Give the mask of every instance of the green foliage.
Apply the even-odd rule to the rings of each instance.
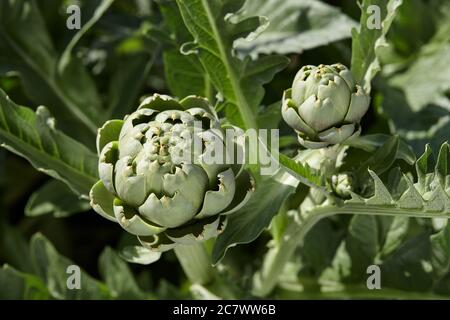
[[[246,37],[261,25],[262,17],[252,17],[234,22],[232,14],[241,8],[245,1],[214,1],[197,0],[191,1],[177,0],[178,5],[186,26],[193,36],[195,42],[185,44],[182,49],[184,52],[197,54],[201,63],[213,84],[226,100],[228,121],[245,128],[258,128],[255,116],[264,94],[262,85],[270,81],[275,73],[283,69],[288,61],[284,56],[266,56],[253,61],[248,57],[242,60],[233,55],[233,42],[237,39]]]
[[[206,97],[213,101],[213,88],[207,76],[202,70],[200,63],[195,55],[187,55],[180,52],[180,48],[185,42],[192,41],[192,37],[183,22],[182,18],[175,1],[171,2],[162,2],[160,5],[161,11],[164,17],[165,25],[166,29],[171,35],[173,42],[163,53],[163,57],[165,73],[167,84],[173,94],[180,98],[193,94]]]
[[[381,52],[380,57],[386,66],[383,75],[383,79],[375,84],[383,96],[381,108],[389,117],[395,130],[412,145],[416,152],[421,151],[428,142],[435,148],[448,139],[448,132],[450,128],[448,113],[449,108],[448,89],[450,77],[449,68],[446,62],[450,46],[449,33],[450,24],[448,19],[450,10],[449,2],[443,1],[437,1],[425,9],[422,1],[412,1],[401,7],[399,12],[402,19],[394,22],[390,40],[391,47]],[[421,28],[423,34],[421,39],[413,41],[408,37],[404,37],[406,24],[417,23],[422,20],[411,15],[406,19],[406,14],[432,11],[427,14],[427,28]],[[414,50],[408,48],[413,46],[418,47]],[[407,46],[407,54],[402,48]]]
[[[135,279],[127,265],[116,253],[109,248],[105,249],[99,257],[99,267],[104,283],[94,279],[82,269],[80,275],[80,286],[78,290],[69,289],[66,283],[69,275],[74,274],[69,267],[75,265],[72,261],[59,254],[46,238],[38,233],[32,238],[28,252],[22,252],[31,260],[31,269],[29,273],[20,271],[8,265],[4,266],[0,271],[0,282],[2,289],[0,294],[2,299],[127,299],[148,299],[153,297],[143,292],[138,286]]]
[[[0,147],[0,201],[0,299],[240,299],[264,298],[313,299],[390,298],[411,299],[446,298],[450,297],[450,151],[450,68],[450,6],[448,0],[376,0],[342,1],[339,7],[320,0],[166,0],[144,1],[113,0],[77,1],[82,11],[81,30],[66,29],[68,1],[0,0]],[[182,110],[206,105],[204,100],[185,96],[206,97],[214,107],[217,127],[280,129],[279,150],[271,149],[271,159],[280,167],[271,177],[258,174],[263,164],[245,165],[245,171],[236,170],[235,201],[231,201],[232,213],[224,218],[174,226],[153,241],[142,235],[140,242],[123,231],[138,220],[150,230],[162,228],[118,200],[118,189],[132,200],[141,189],[118,176],[109,158],[96,155],[111,141],[123,140],[122,126],[125,122],[138,129],[128,136],[149,148],[146,125],[156,127],[144,110],[141,117],[129,116],[146,97],[157,97],[155,104],[169,110],[175,106],[165,95],[176,96]],[[353,125],[351,138],[332,140],[331,147],[314,149],[298,140],[290,126],[309,122],[297,115],[288,125],[282,118],[283,91],[292,87],[297,70],[308,72],[316,65],[349,65],[355,81],[370,93],[370,106],[365,116],[350,123],[344,118],[332,133],[342,138],[344,126]],[[347,90],[333,90],[334,80],[326,84],[308,82],[310,93],[327,106],[334,99],[347,101]],[[368,290],[368,266],[379,265],[381,272],[381,290]],[[80,272],[80,290],[69,290],[70,267]],[[180,216],[198,194],[186,187],[189,200],[177,207]],[[332,109],[311,118],[319,125],[333,115]],[[169,115],[163,128],[184,123]],[[145,161],[146,149],[124,172]],[[248,183],[246,170],[254,174],[256,184]],[[151,182],[144,180],[140,186],[164,180],[157,174]],[[118,225],[94,215],[92,207]],[[181,243],[171,251],[169,236]],[[99,157],[103,176],[107,184],[99,183]],[[381,28],[373,28],[379,8]],[[152,250],[156,244],[169,250],[163,253]],[[296,81],[298,94],[302,93],[304,82]],[[91,187],[94,195],[91,205],[87,202]],[[270,152],[267,145],[259,144],[260,151]],[[209,207],[217,205],[217,198],[211,197]],[[130,151],[132,147],[122,144],[118,149]],[[351,73],[343,72],[342,79],[350,79]],[[317,129],[323,134],[331,128]],[[187,247],[188,240],[197,244]]]
[[[82,141],[87,143],[91,140],[100,121],[100,99],[91,77],[87,72],[80,60],[70,54],[71,49],[67,50],[61,63],[46,27],[45,22],[35,1],[14,0],[1,3],[0,11],[0,57],[3,66],[20,74],[25,90],[35,104],[43,104],[49,106],[51,110],[64,124],[66,133],[77,132]],[[71,46],[75,46],[75,40]]]
[[[66,217],[75,213],[87,211],[90,209],[90,205],[86,199],[81,199],[74,193],[63,183],[57,180],[51,180],[45,184],[38,190],[33,193],[30,197],[25,208],[25,214],[28,216],[33,217],[45,214],[53,214],[54,217]]]
[[[292,0],[281,1],[273,0],[266,0],[263,4],[258,1],[247,1],[239,14],[240,17],[249,17],[255,15],[267,17],[267,22],[262,26],[262,30],[252,37],[251,41],[242,40],[238,40],[236,45],[239,52],[247,53],[253,56],[274,53],[283,54],[298,53],[350,37],[352,28],[356,26],[356,23],[346,15],[342,13],[339,9],[317,0],[300,1]]]
[[[377,173],[368,168],[372,181],[365,194],[359,194],[352,192],[351,199],[314,207],[310,210],[306,210],[301,214],[310,219],[316,215],[324,215],[346,213],[352,213],[390,215],[402,215],[413,217],[448,217],[450,205],[450,196],[447,192],[450,188],[449,162],[447,160],[450,153],[449,145],[446,143],[441,146],[435,167],[429,167],[432,159],[432,150],[427,146],[425,153],[416,161],[416,181],[411,175],[402,173],[396,168],[392,168],[384,183]],[[390,159],[394,157],[396,153],[391,153]]]
[[[87,196],[90,186],[94,184],[97,176],[97,156],[85,146],[62,133],[55,128],[55,119],[51,117],[46,107],[40,107],[34,112],[29,108],[17,106],[0,88],[0,139],[2,145],[9,150],[28,159],[35,168],[65,183],[75,192],[81,196]]]
[[[227,249],[238,244],[248,243],[256,239],[263,230],[268,227],[272,218],[278,211],[282,204],[295,189],[296,181],[287,174],[279,173],[275,177],[262,182],[245,206],[230,217],[229,224],[222,235],[218,238],[215,244],[212,256],[213,263],[217,263],[223,256]]]
[[[387,45],[385,37],[395,16],[396,11],[402,3],[402,0],[389,0],[387,3],[383,0],[363,0],[361,7],[360,31],[353,29],[352,36],[353,40],[352,47],[352,62],[351,69],[355,77],[357,83],[361,83],[369,93],[371,86],[371,81],[380,70],[379,56],[379,51],[382,47]],[[374,6],[380,10],[381,17],[380,17],[381,28],[373,27],[369,28],[368,20],[377,18],[376,14],[371,16],[368,11],[370,6]]]

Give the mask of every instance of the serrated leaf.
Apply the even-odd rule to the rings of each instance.
[[[236,39],[244,35],[240,32],[249,33],[248,27],[241,25],[236,30],[236,23],[231,22],[233,13],[242,7],[244,1],[229,0],[223,1],[215,0],[176,0],[186,26],[196,42],[188,47],[184,45],[184,51],[195,52],[199,58],[202,65],[215,87],[230,104],[228,109],[239,110],[240,119],[232,118],[234,124],[247,128],[257,128],[256,113],[264,94],[263,84],[271,80],[274,74],[284,68],[287,64],[287,58],[280,56],[267,56],[259,60],[253,61],[249,59],[240,60],[233,55],[233,44]]]
[[[433,165],[433,160],[432,155],[433,155],[431,147],[430,147],[428,143],[425,147],[425,151],[419,158],[416,163],[416,171],[418,176],[419,184],[419,185],[423,185],[425,184],[426,174],[430,172]]]
[[[323,179],[320,173],[315,170],[311,168],[306,164],[304,165],[298,161],[289,158],[283,154],[279,154],[279,161],[285,170],[291,174],[295,177],[301,182],[311,187],[323,187]]]
[[[374,196],[366,200],[366,203],[370,205],[388,206],[392,206],[394,203],[394,201],[390,193],[379,177],[376,174],[376,173],[371,170],[369,170],[369,174],[370,174],[374,181],[375,186],[374,187],[375,191],[374,192]]]
[[[184,97],[190,95],[206,96],[210,95],[208,91],[210,91],[208,80],[203,73],[202,68],[195,64],[195,60],[189,56],[183,55],[176,49],[172,50],[166,50],[163,54],[166,80],[171,91],[176,97]]]
[[[258,1],[247,1],[238,15],[243,18],[256,15],[267,17],[270,23],[261,33],[251,39],[241,39],[236,42],[236,48],[242,54],[249,54],[255,57],[261,54],[268,54],[272,53],[285,54],[294,53],[298,54],[304,51],[328,44],[332,42],[344,39],[351,36],[351,29],[356,26],[356,22],[344,14],[337,8],[316,0],[306,0],[302,1],[292,0],[286,0],[282,1],[274,0],[266,0],[262,2]]]
[[[360,27],[359,31],[352,29],[352,53],[351,70],[355,77],[357,83],[362,84],[366,91],[370,92],[371,86],[371,81],[380,70],[379,53],[379,49],[387,45],[385,37],[396,14],[398,7],[402,4],[402,0],[363,0],[361,4],[361,12]],[[371,28],[367,20],[376,18],[377,11],[369,13],[368,10],[371,5],[379,9],[380,16],[381,28]]]
[[[431,212],[445,212],[446,206],[446,201],[449,197],[449,196],[445,194],[445,192],[440,184],[432,190],[433,191],[427,193],[424,205],[425,206],[425,210]]]
[[[408,189],[404,192],[400,198],[397,203],[400,208],[413,209],[419,209],[423,208],[424,204],[423,199],[419,192],[416,189],[412,182],[409,178],[405,176],[405,180],[407,181],[408,185]]]
[[[402,179],[393,179],[391,183],[403,184],[400,186],[390,186],[390,189],[395,191],[396,195],[391,194],[387,187],[378,175],[369,169],[369,173],[373,180],[374,184],[374,194],[368,198],[362,195],[351,192],[352,198],[341,203],[327,203],[308,209],[307,219],[301,223],[307,228],[311,227],[309,223],[322,217],[338,213],[384,215],[410,217],[417,217],[436,218],[441,217],[450,218],[450,195],[443,189],[443,185],[436,180],[437,172],[428,173],[428,159],[432,154],[431,148],[427,148],[426,152],[417,161],[416,166],[418,173],[418,180],[415,184],[410,179],[409,175],[404,174]],[[448,175],[445,180],[448,181]]]
[[[75,192],[81,196],[87,197],[91,186],[97,181],[97,156],[83,145],[72,139],[55,129],[54,119],[50,117],[49,113],[44,107],[40,107],[35,113],[29,108],[17,106],[0,88],[0,145],[27,159],[36,169],[64,182]]]
[[[369,173],[374,183],[374,194],[369,198],[360,194],[351,193],[353,199],[341,201],[327,201],[303,209],[295,232],[297,243],[303,243],[305,235],[322,218],[339,214],[355,214],[359,216],[352,221],[369,221],[368,225],[351,225],[350,232],[351,237],[342,242],[330,267],[324,270],[318,281],[324,286],[322,290],[341,290],[346,286],[342,281],[360,281],[364,270],[359,269],[356,274],[351,272],[356,268],[371,263],[381,263],[382,286],[410,290],[431,290],[434,286],[440,293],[448,291],[450,278],[446,275],[440,279],[435,279],[433,275],[433,265],[431,261],[429,235],[425,233],[419,236],[409,238],[406,242],[400,245],[402,239],[409,237],[408,222],[408,217],[439,218],[450,218],[450,195],[445,192],[438,178],[439,166],[429,166],[429,159],[433,153],[429,147],[426,151],[417,161],[418,181],[413,184],[411,172],[404,173],[394,172],[388,175],[389,189],[378,175],[369,169]],[[444,249],[439,249],[435,264],[445,265],[447,261],[443,255]],[[393,222],[386,228],[389,217],[380,217],[376,220],[376,216],[395,216]],[[277,275],[272,273],[272,282],[276,282]],[[280,251],[287,248],[276,248]],[[375,223],[378,219],[382,224]],[[449,181],[447,175],[444,180]]]
[[[344,143],[344,144],[352,147],[361,149],[368,152],[374,152],[378,148],[384,145],[392,136],[384,134],[371,134],[348,139]],[[416,157],[410,146],[403,141],[404,140],[399,139],[399,143],[396,158],[401,159],[405,161],[411,165],[415,163]]]
[[[427,147],[426,152],[416,161],[416,167],[418,179],[417,183],[413,183],[408,175],[396,180],[398,184],[406,184],[401,187],[397,186],[390,186],[390,190],[405,190],[399,195],[393,196],[379,176],[375,172],[368,170],[374,182],[374,194],[369,198],[353,193],[351,200],[346,200],[343,205],[337,204],[334,210],[338,212],[359,213],[358,211],[366,211],[363,207],[359,207],[362,201],[371,207],[367,209],[367,213],[377,210],[377,214],[413,216],[418,216],[431,218],[440,217],[450,217],[450,196],[444,189],[444,185],[437,179],[438,175],[437,171],[433,172],[429,172],[430,167],[429,161],[432,155],[432,149]],[[323,208],[316,209],[323,215]],[[328,205],[330,211],[333,211],[333,205]],[[314,209],[309,213],[314,216]],[[448,176],[443,180],[448,181]],[[354,210],[352,206],[356,206]]]

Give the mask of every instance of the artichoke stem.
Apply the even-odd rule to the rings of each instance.
[[[186,275],[190,281],[194,284],[199,284],[204,285],[212,281],[214,272],[213,268],[211,264],[209,256],[202,242],[194,245],[179,245],[174,248],[175,253]]]
[[[269,249],[264,259],[261,270],[254,275],[252,294],[258,297],[266,297],[274,289],[283,270],[286,264],[293,255],[298,245],[299,236],[297,235],[298,231],[298,225],[295,223],[291,223],[285,231],[278,244]]]
[[[312,217],[311,219],[300,218],[298,215],[288,215],[285,229],[277,242],[272,245],[264,258],[261,270],[255,274],[253,281],[253,287],[252,294],[258,297],[267,297],[276,286],[285,266],[292,258],[296,251],[297,247],[302,246],[305,236],[311,229],[323,216]],[[312,205],[317,205],[325,200],[323,194],[316,189],[310,189],[309,194],[300,207],[300,211],[305,211]]]

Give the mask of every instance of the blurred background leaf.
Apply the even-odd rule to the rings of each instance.
[[[74,213],[83,212],[90,210],[89,202],[85,199],[81,199],[64,184],[57,180],[51,180],[46,183],[38,190],[31,195],[25,207],[25,215],[32,217],[47,214],[52,214],[56,217],[66,217]]]
[[[240,19],[253,16],[263,16],[267,18],[269,22],[268,26],[259,34],[258,33],[250,37],[251,41],[243,39],[236,41],[235,45],[238,51],[242,54],[248,54],[254,57],[260,54],[268,54],[272,53],[285,54],[295,53],[299,54],[304,51],[329,44],[336,41],[351,37],[351,29],[357,26],[356,22],[345,14],[338,8],[317,0],[308,0],[304,1],[292,0],[279,1],[277,0],[267,0],[263,2],[257,1],[247,1],[239,14]]]

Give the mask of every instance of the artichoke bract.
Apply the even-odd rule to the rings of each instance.
[[[92,208],[105,218],[118,223],[128,232],[137,236],[144,247],[156,251],[164,251],[172,249],[178,244],[188,245],[217,236],[225,228],[228,216],[243,206],[253,190],[253,184],[250,175],[238,164],[215,163],[211,161],[205,161],[207,154],[211,154],[214,143],[225,144],[224,131],[216,115],[206,99],[191,96],[179,101],[168,96],[155,94],[142,102],[138,109],[123,120],[109,120],[99,130],[97,138],[97,147],[99,154],[99,180],[91,189],[90,195]],[[190,136],[200,140],[200,148],[192,148]],[[224,146],[224,153],[231,149]]]
[[[284,121],[297,132],[299,141],[304,147],[312,149],[321,148],[340,143],[353,136],[359,135],[361,130],[359,123],[361,119],[367,111],[370,103],[370,97],[361,86],[355,83],[352,73],[343,64],[332,64],[334,65],[303,66],[295,76],[292,87],[283,93],[282,114]]]

